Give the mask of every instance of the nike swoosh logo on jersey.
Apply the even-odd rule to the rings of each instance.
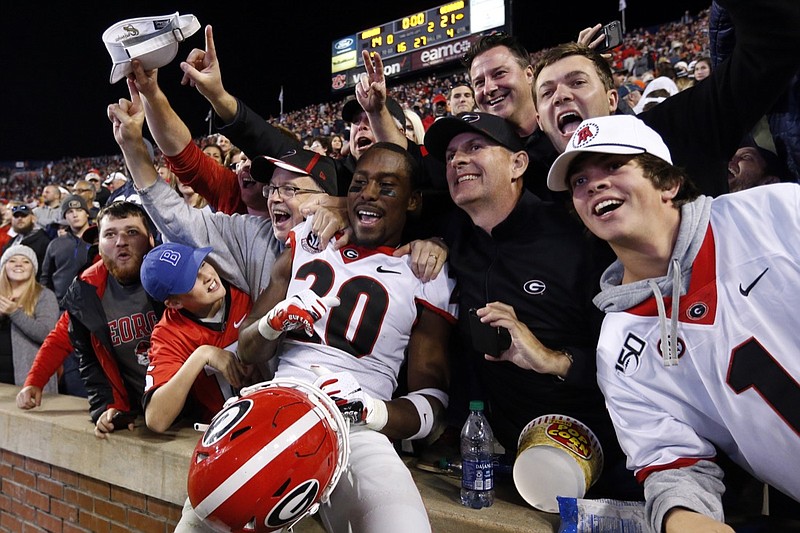
[[[246,317],[248,315],[244,314],[238,321],[234,322],[233,326],[234,326],[235,329],[239,329],[240,326]]]
[[[401,272],[392,270],[385,269],[381,266],[378,266],[377,268],[377,272],[382,273],[388,273],[401,275]]]
[[[766,273],[769,269],[768,267],[746,288],[743,288],[740,282],[739,291],[743,296],[748,297],[750,292],[754,287]]]

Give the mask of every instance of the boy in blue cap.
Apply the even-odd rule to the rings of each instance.
[[[236,355],[239,327],[251,309],[251,299],[249,295],[223,280],[208,258],[211,248],[193,248],[179,243],[166,243],[155,248],[145,256],[141,270],[141,280],[146,291],[156,300],[164,302],[167,309],[153,331],[151,338],[150,363],[147,372],[143,402],[146,424],[152,431],[165,432],[185,408],[190,392],[193,398],[190,404],[195,410],[188,413],[196,421],[207,423],[222,408],[224,401],[235,393],[235,389],[249,383],[252,368],[241,363]]]

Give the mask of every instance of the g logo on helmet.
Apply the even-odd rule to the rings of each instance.
[[[194,451],[188,479],[189,499],[197,515],[209,526],[220,531],[241,530],[256,532],[273,532],[291,526],[304,517],[314,513],[330,496],[347,464],[349,449],[347,424],[333,401],[316,387],[296,380],[284,379],[259,384],[242,390],[241,397],[228,402],[223,410],[215,416]]]
[[[319,492],[319,482],[315,479],[310,479],[300,485],[282,499],[272,510],[266,518],[266,526],[279,528],[288,523],[300,517],[301,514],[313,504]]]

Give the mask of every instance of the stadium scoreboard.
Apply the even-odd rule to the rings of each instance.
[[[332,90],[336,91],[354,86],[364,69],[362,51],[377,52],[382,58],[387,79],[399,75],[460,59],[474,41],[483,34],[506,29],[506,0],[457,0],[426,10],[413,13],[399,19],[332,41]]]

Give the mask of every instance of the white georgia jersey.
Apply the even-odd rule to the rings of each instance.
[[[692,266],[689,290],[680,300],[678,335],[679,364],[671,367],[661,365],[659,318],[653,297],[624,312],[609,313],[604,320],[598,348],[598,380],[604,394],[623,450],[641,482],[651,471],[684,466],[715,455],[714,443],[751,474],[800,500],[800,228],[800,187],[788,184],[767,186],[714,199],[704,242]],[[663,298],[669,316],[672,298]]]
[[[370,248],[348,245],[335,252],[330,245],[320,252],[317,237],[311,233],[310,219],[290,232],[289,241],[293,253],[292,275],[287,296],[309,288],[320,296],[337,296],[341,303],[314,324],[314,336],[309,338],[302,330],[292,332],[282,343],[276,377],[292,377],[313,382],[316,377],[309,368],[313,364],[320,365],[334,372],[347,371],[353,374],[362,388],[375,398],[389,400],[397,386],[398,373],[405,357],[412,330],[418,318],[417,305],[422,305],[454,323],[458,307],[450,300],[455,283],[449,276],[446,266],[434,280],[424,284],[413,273],[409,265],[409,256],[393,257],[394,249],[388,247]]]

